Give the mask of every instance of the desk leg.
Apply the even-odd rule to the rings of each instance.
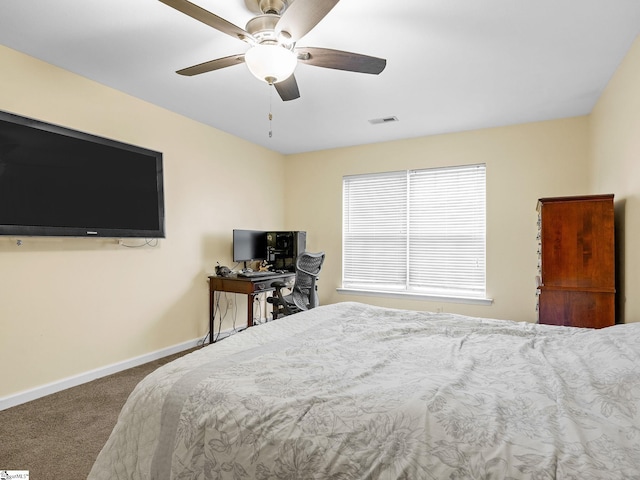
[[[216,291],[209,289],[209,344],[213,343],[213,330],[215,327],[215,323],[216,313],[214,309],[214,302]]]
[[[254,325],[253,312],[253,307],[255,299],[255,294],[248,294],[247,297],[247,327],[250,327]]]

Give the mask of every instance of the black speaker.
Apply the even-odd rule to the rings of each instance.
[[[274,270],[280,270],[295,271],[295,263],[298,256],[306,250],[306,232],[302,231],[281,231],[277,232],[267,232],[267,261],[271,264]]]

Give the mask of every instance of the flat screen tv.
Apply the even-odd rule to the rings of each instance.
[[[265,260],[267,257],[267,231],[262,231],[233,229],[233,262],[247,262],[257,260]]]
[[[165,238],[162,153],[54,125],[5,112],[0,112],[0,235],[19,236],[44,236]]]

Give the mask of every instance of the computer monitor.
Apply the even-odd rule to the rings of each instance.
[[[263,231],[235,229],[233,231],[233,262],[247,262],[259,260],[265,260],[267,257],[267,232]]]

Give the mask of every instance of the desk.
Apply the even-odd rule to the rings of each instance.
[[[234,275],[227,277],[223,277],[214,275],[209,277],[210,315],[210,342],[213,338],[215,311],[214,312],[215,292],[222,292],[247,295],[247,327],[253,326],[253,307],[255,295],[264,292],[271,292],[275,290],[271,285],[274,281],[292,282],[295,277],[294,271],[281,274],[274,274],[273,276],[261,277],[238,277]]]

